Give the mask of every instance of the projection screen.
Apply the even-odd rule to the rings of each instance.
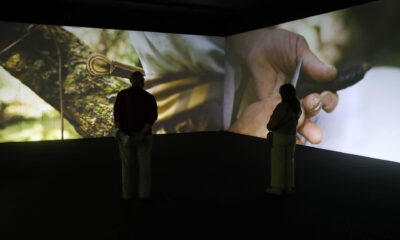
[[[226,90],[225,103],[230,103],[232,107],[224,109],[224,123],[231,131],[254,136],[265,137],[266,131],[265,127],[274,107],[281,101],[277,90],[282,83],[290,83],[300,59],[303,61],[296,89],[303,107],[303,114],[298,127],[298,143],[319,148],[399,162],[400,150],[397,139],[400,134],[398,124],[400,120],[400,92],[400,29],[397,25],[400,19],[400,3],[396,1],[379,1],[375,2],[260,29],[227,37],[226,42],[226,82],[230,79],[235,79],[231,82],[230,91]]]
[[[153,94],[158,104],[158,119],[153,128],[154,133],[176,133],[200,131],[214,131],[222,129],[222,113],[224,58],[224,38],[208,36],[86,28],[0,22],[0,69],[0,142],[100,137],[112,136],[115,131],[113,119],[113,106],[118,92],[131,86],[129,80],[130,74],[136,70],[145,74],[145,90]]]

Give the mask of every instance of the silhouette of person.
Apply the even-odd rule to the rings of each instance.
[[[278,89],[282,100],[275,108],[267,125],[267,129],[272,132],[271,166],[271,171],[270,176],[271,182],[270,187],[265,191],[268,193],[278,195],[289,194],[294,186],[294,155],[296,143],[296,126],[297,128],[299,118],[302,112],[299,101],[296,96],[296,91],[293,85],[289,84],[284,84]]]
[[[152,126],[158,118],[157,104],[155,98],[149,93],[143,89],[144,85],[144,76],[139,72],[133,72],[130,78],[132,87],[123,90],[118,93],[114,106],[114,121],[117,129],[116,138],[118,143],[122,170],[122,193],[121,195],[122,203],[128,203],[139,200],[149,200],[151,191],[151,167],[152,131]]]

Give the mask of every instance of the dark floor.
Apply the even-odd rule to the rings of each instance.
[[[400,239],[400,206],[400,164],[301,146],[296,149],[296,188],[293,194],[285,198],[264,195],[268,171],[267,150],[262,139],[223,132],[161,135],[154,136],[152,171],[153,175],[153,201],[147,204],[128,207],[119,204],[120,184],[120,164],[116,144],[112,138],[0,144],[0,232],[12,235],[4,239],[38,238],[43,239],[136,239],[139,235],[192,238],[201,234],[207,237],[220,235],[224,237],[241,233],[260,236],[306,237],[310,239]]]

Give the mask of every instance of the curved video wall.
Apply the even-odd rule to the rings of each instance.
[[[113,105],[118,92],[130,86],[129,77],[132,72],[141,70],[145,75],[145,89],[154,95],[157,101],[159,117],[153,128],[154,134],[225,130],[265,138],[267,133],[266,125],[274,108],[280,101],[278,90],[283,83],[295,83],[303,112],[298,125],[298,144],[400,162],[397,140],[400,130],[397,126],[400,116],[398,86],[400,82],[400,29],[396,26],[400,19],[400,2],[388,0],[375,2],[226,37],[220,37],[45,25],[0,22],[0,142],[46,140],[111,136],[115,130],[113,122]],[[298,65],[299,69],[298,79],[294,77]]]

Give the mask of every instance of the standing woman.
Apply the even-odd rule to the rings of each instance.
[[[280,87],[279,92],[281,96],[282,100],[275,108],[267,125],[267,129],[273,133],[271,155],[271,172],[270,176],[271,180],[271,186],[265,191],[268,193],[278,195],[289,194],[294,186],[294,154],[296,143],[296,129],[301,112],[300,104],[296,96],[296,91],[293,85],[289,84],[285,84]]]

